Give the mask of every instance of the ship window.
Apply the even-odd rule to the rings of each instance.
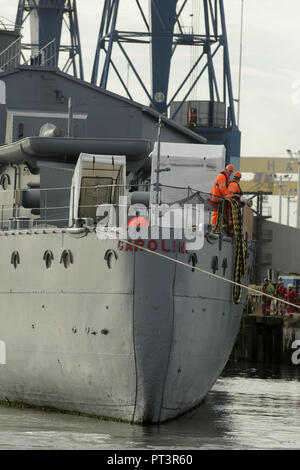
[[[113,178],[107,177],[83,177],[81,184],[81,190],[79,206],[79,218],[90,217],[96,220],[96,213],[97,205],[102,204],[108,204],[113,203],[112,198],[112,192]]]

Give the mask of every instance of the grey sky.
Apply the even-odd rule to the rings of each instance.
[[[287,147],[296,150],[300,149],[300,27],[300,0],[244,0],[244,20],[242,84],[240,126],[242,133],[242,156],[285,156]],[[90,81],[92,67],[95,51],[103,0],[77,0],[81,42],[84,62],[85,80]],[[238,75],[240,32],[240,16],[241,0],[224,0],[229,42],[234,92],[235,99],[238,93]],[[136,5],[132,0],[121,0],[123,19],[123,24],[128,28],[137,25]],[[15,21],[18,0],[0,0],[0,16]],[[148,62],[147,55],[138,53],[141,61]]]

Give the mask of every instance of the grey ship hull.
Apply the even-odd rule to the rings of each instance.
[[[118,244],[116,240],[99,240],[93,231],[79,238],[57,229],[50,233],[6,234],[1,236],[1,254],[0,289],[1,293],[0,336],[6,345],[6,365],[0,365],[0,400],[85,413],[136,422],[162,422],[180,415],[201,403],[225,366],[237,336],[242,312],[242,304],[235,305],[232,300],[232,285],[155,255]],[[198,266],[211,272],[212,257],[218,255],[219,267],[227,257],[226,278],[232,279],[233,267],[233,244],[230,238],[221,243],[205,241],[203,249],[197,252]],[[173,242],[169,241],[170,251],[163,254],[188,263],[190,253],[173,252]],[[73,261],[67,269],[60,261],[64,249],[71,250]],[[111,248],[118,257],[110,270],[104,257]],[[46,250],[51,250],[54,258],[51,267],[47,269],[43,257]],[[16,269],[11,262],[11,253],[17,249],[21,260]]]

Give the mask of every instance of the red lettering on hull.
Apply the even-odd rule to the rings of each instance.
[[[149,240],[147,244],[147,248],[152,251],[156,251],[158,247],[158,245],[157,240]]]
[[[139,240],[135,240],[134,245],[135,243],[135,250],[136,252],[139,248],[140,252],[141,250],[142,249],[137,247],[143,247],[144,245],[144,240],[142,239],[137,239]]]
[[[170,252],[171,250],[165,247],[165,240],[162,240],[162,251],[165,252]]]
[[[185,242],[181,240],[173,240],[173,243],[165,240],[157,240],[153,239],[147,240],[142,239],[132,240],[128,239],[128,243],[118,240],[117,245],[117,251],[133,251],[133,244],[135,251],[142,251],[143,246],[144,247],[151,251],[161,251],[165,253],[176,252],[189,254],[191,252],[185,249]]]

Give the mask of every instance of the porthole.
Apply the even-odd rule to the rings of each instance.
[[[217,256],[213,256],[211,264],[211,267],[214,274],[215,274],[215,272],[219,269],[218,266],[218,258]]]
[[[107,250],[105,254],[104,259],[106,260],[108,268],[111,269],[112,269],[117,259],[117,255],[115,251],[113,250]]]
[[[227,258],[225,257],[223,260],[222,264],[223,272],[223,276],[225,276],[226,270],[228,266]]]
[[[68,252],[67,251],[64,255],[63,259],[64,267],[67,268],[68,268],[71,262],[70,259],[70,253]]]
[[[9,185],[10,185],[10,179],[9,175],[5,173],[5,174],[2,175],[0,179],[0,183],[2,186],[3,190],[7,190]]]
[[[19,263],[20,265],[20,257],[18,251],[14,251],[11,256],[11,263],[14,267],[16,269],[18,265]]]
[[[52,264],[52,260],[54,259],[52,251],[48,250],[46,251],[45,252],[43,258],[45,262],[46,268],[48,269],[50,268]]]
[[[61,256],[60,263],[63,263],[64,267],[67,268],[73,263],[73,257],[71,252],[69,251],[71,250],[64,250]]]
[[[193,272],[196,270],[194,269],[197,263],[198,263],[198,259],[196,253],[192,253],[189,258],[188,262],[190,263],[188,264],[192,264],[193,268],[192,267],[192,272]]]

